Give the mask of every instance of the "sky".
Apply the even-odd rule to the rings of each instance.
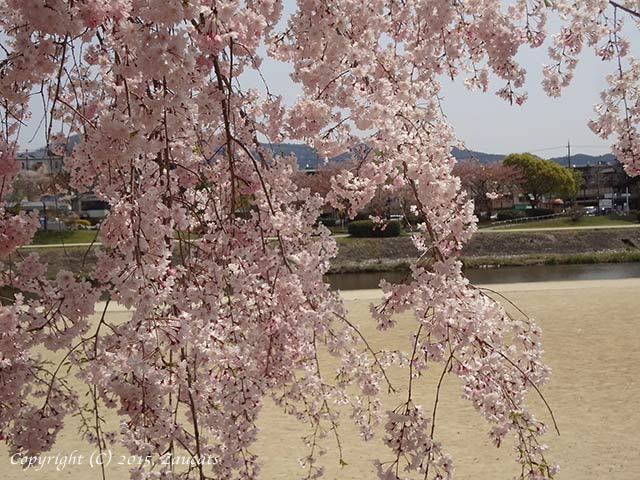
[[[542,66],[545,62],[550,63],[545,57],[546,49],[523,51],[519,56],[521,63],[527,70],[527,80],[524,88],[528,94],[528,99],[522,106],[512,105],[498,97],[493,93],[503,85],[495,80],[487,93],[471,92],[459,82],[443,81],[443,109],[458,136],[469,150],[506,154],[525,151],[535,153],[543,157],[561,156],[567,154],[567,142],[572,144],[571,153],[608,154],[610,142],[600,139],[587,126],[588,119],[594,118],[594,106],[599,100],[599,94],[606,86],[606,76],[613,65],[603,63],[590,51],[583,52],[572,83],[564,89],[561,98],[549,98],[542,88]]]
[[[469,91],[462,85],[462,77],[453,82],[446,78],[442,80],[442,105],[449,121],[454,127],[457,135],[467,149],[489,153],[504,154],[527,151],[546,158],[567,155],[567,143],[571,142],[571,153],[585,153],[593,155],[608,153],[611,141],[600,140],[587,126],[588,120],[594,117],[593,108],[599,100],[599,92],[606,87],[605,77],[614,67],[613,63],[600,61],[590,49],[586,49],[581,56],[572,84],[564,90],[560,98],[548,98],[541,87],[543,63],[547,63],[547,44],[535,50],[522,47],[517,58],[528,71],[525,89],[528,93],[528,99],[523,106],[510,105],[493,93],[504,84],[493,81],[487,93]],[[262,68],[263,74],[268,80],[272,93],[283,95],[286,104],[292,104],[301,93],[301,89],[290,80],[291,66],[266,58]],[[21,149],[35,150],[44,144],[42,133],[35,134],[37,121],[42,115],[42,106],[34,102],[34,119],[24,131],[21,140]],[[246,74],[242,79],[242,87],[263,89],[262,82],[257,74]],[[628,33],[634,50],[639,50],[640,34],[636,28],[628,28]],[[293,11],[295,3],[291,0],[285,0],[285,17]],[[552,29],[559,24],[551,20],[548,25]]]

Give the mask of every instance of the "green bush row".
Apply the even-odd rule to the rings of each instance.
[[[401,231],[401,223],[397,221],[387,221],[383,229],[383,225],[376,224],[370,220],[358,220],[350,222],[347,226],[348,232],[351,236],[358,237],[392,237],[399,236]]]
[[[497,220],[500,221],[513,220],[521,218],[525,218],[527,216],[524,210],[502,210],[497,213]]]
[[[327,217],[322,217],[322,216],[318,218],[318,222],[323,224],[323,225],[327,227],[331,227],[336,226],[336,220],[335,218]]]
[[[539,208],[532,208],[534,209],[518,210],[520,209],[502,210],[498,211],[497,218],[499,221],[510,220],[529,217],[536,217],[550,215],[554,213],[553,209]]]

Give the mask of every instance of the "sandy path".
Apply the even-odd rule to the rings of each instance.
[[[548,433],[549,457],[562,465],[558,479],[589,479],[630,480],[640,478],[640,378],[637,371],[640,360],[640,336],[638,323],[640,307],[640,279],[494,285],[490,287],[505,295],[538,321],[542,328],[547,361],[554,370],[550,383],[543,390],[553,408],[561,430],[561,437]],[[458,479],[481,480],[509,479],[518,474],[511,444],[504,444],[499,450],[492,447],[486,436],[487,426],[469,405],[461,399],[459,386],[452,378],[444,386],[439,409],[437,432],[446,450],[453,454]],[[262,431],[254,451],[264,458],[262,479],[296,479],[303,473],[296,459],[307,452],[299,437],[309,432],[268,402],[261,416],[260,424]],[[335,442],[330,436],[325,442],[328,452],[321,462],[326,466],[328,479],[374,479],[372,459],[387,453],[379,441],[360,442],[346,415],[341,424],[341,438],[347,467],[340,468],[337,461]],[[363,330],[377,347],[407,347],[414,323],[402,320],[396,329],[382,338],[366,320],[369,303],[378,299],[381,292],[375,290],[344,292],[352,320],[358,319]],[[73,480],[101,478],[99,469],[71,465],[58,473],[51,465],[39,472],[24,471],[11,463],[3,448],[0,452],[0,478],[10,480],[68,479]],[[69,425],[52,453],[70,454],[74,449],[88,457],[92,449],[79,441],[73,427]],[[435,369],[418,382],[416,397],[429,406],[433,400],[435,377],[440,373]],[[107,478],[126,479],[126,467],[110,466],[107,470]],[[391,380],[400,387],[406,380],[406,371],[393,371]],[[394,407],[403,400],[398,397],[385,399],[385,406]],[[540,417],[549,420],[542,408],[536,408]],[[333,365],[325,361],[325,369],[328,373]],[[111,315],[125,316],[126,312],[115,312]]]

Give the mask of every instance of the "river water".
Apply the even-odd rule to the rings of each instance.
[[[629,278],[640,278],[640,263],[613,263],[609,264],[546,265],[472,269],[464,272],[473,284],[485,284],[531,282],[558,281],[593,280]],[[346,290],[369,289],[378,288],[379,281],[383,278],[392,283],[402,282],[407,278],[408,272],[375,272],[371,273],[344,273],[327,275],[327,279],[334,289]]]

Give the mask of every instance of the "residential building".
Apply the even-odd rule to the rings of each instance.
[[[576,199],[577,205],[588,206],[594,206],[602,210],[614,210],[623,211],[627,209],[633,210],[638,209],[639,191],[638,180],[627,175],[620,163],[608,164],[601,164],[573,167],[582,173],[583,182],[579,189]]]
[[[36,170],[41,168],[44,169],[45,173],[56,175],[62,172],[63,168],[63,157],[38,153],[22,152],[17,155],[16,159],[20,164],[20,168],[23,170]]]

